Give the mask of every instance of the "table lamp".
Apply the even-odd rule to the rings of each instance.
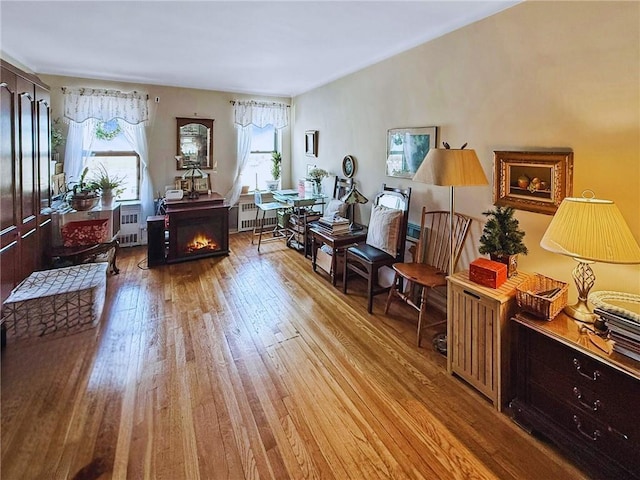
[[[191,189],[188,196],[189,199],[195,199],[199,198],[199,194],[195,187],[194,180],[196,177],[201,178],[207,178],[208,174],[201,170],[200,166],[200,162],[194,161],[185,161],[184,166],[188,168],[181,177],[183,179],[191,178]]]
[[[339,199],[349,206],[351,218],[351,230],[354,230],[354,218],[353,205],[358,204],[365,204],[369,201],[363,194],[358,191],[354,184],[347,193]]]
[[[483,186],[489,184],[475,151],[471,149],[465,151],[464,146],[460,149],[430,149],[425,158],[413,177],[413,181],[433,185],[450,187],[449,247],[449,275],[454,274],[454,229],[455,197],[454,186]],[[446,353],[446,335],[440,334],[436,340],[436,344],[441,353]]]
[[[578,301],[573,305],[566,306],[564,311],[568,316],[585,323],[592,323],[597,319],[587,304],[588,293],[595,283],[595,275],[590,265],[595,262],[618,264],[640,264],[640,248],[618,208],[613,201],[594,198],[593,192],[588,190],[583,193],[583,198],[565,198],[552,219],[540,243],[543,249],[571,257],[578,263],[572,274],[578,293]]]

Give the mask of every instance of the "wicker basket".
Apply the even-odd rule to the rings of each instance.
[[[544,276],[540,274],[535,274],[516,287],[516,297],[518,306],[524,310],[538,317],[548,320],[552,319],[566,306],[568,298],[568,284]],[[542,296],[537,294],[549,291],[559,287],[559,291],[550,297]]]

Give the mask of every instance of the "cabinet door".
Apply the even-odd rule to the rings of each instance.
[[[38,256],[37,214],[38,210],[37,197],[37,161],[35,153],[35,124],[34,120],[35,102],[34,84],[18,76],[17,82],[18,100],[18,147],[20,190],[20,217],[18,226],[20,238],[20,273],[18,281],[20,281],[36,269]]]
[[[16,270],[17,266],[18,214],[16,199],[16,154],[14,141],[16,133],[16,75],[2,66],[0,74],[0,271],[1,283],[0,292],[2,302],[6,299],[16,283],[17,274]]]
[[[37,269],[44,269],[49,264],[51,241],[51,214],[49,210],[51,203],[50,141],[50,95],[48,91],[40,86],[36,85],[35,92],[36,97],[35,106],[37,132],[36,139],[36,153],[35,157],[37,168],[36,172],[38,207],[37,211],[38,241]]]
[[[496,328],[499,328],[499,314],[497,302],[483,297],[456,285],[450,285],[450,302],[451,309],[449,314],[452,337],[450,343],[451,369],[481,392],[495,401],[497,389],[497,371],[496,352],[500,347],[497,343]]]

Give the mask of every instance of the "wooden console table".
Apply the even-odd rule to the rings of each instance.
[[[367,228],[363,227],[359,230],[339,235],[334,235],[326,231],[316,223],[312,222],[308,231],[311,233],[311,244],[312,262],[313,272],[317,271],[318,248],[324,243],[332,249],[331,262],[331,268],[329,272],[333,286],[336,286],[337,277],[336,272],[338,255],[343,254],[344,249],[353,244],[366,240],[367,234]]]

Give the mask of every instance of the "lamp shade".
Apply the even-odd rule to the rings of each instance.
[[[473,186],[488,185],[488,181],[475,151],[471,149],[430,149],[422,163],[413,178],[413,181],[428,184],[443,186]]]
[[[618,208],[613,201],[593,198],[568,198],[564,199],[555,214],[540,243],[543,248],[549,251],[582,260],[616,264],[640,264],[640,248]]]
[[[354,185],[344,196],[339,199],[347,204],[357,204],[355,203],[363,204],[367,203],[368,199],[362,194],[357,190]]]

